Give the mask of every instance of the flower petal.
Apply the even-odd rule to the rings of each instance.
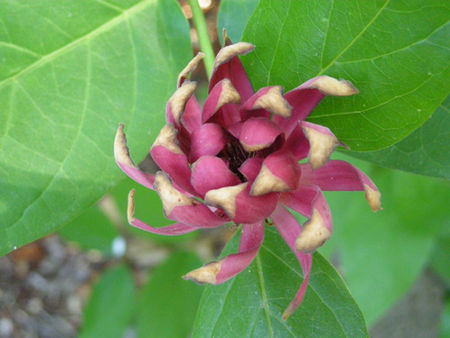
[[[228,280],[244,270],[253,260],[257,254],[264,238],[264,225],[262,221],[254,224],[243,224],[240,241],[239,252],[236,254],[232,254],[217,262],[213,262],[190,272],[183,277],[185,279],[200,283],[220,284]]]
[[[187,80],[190,75],[198,66],[200,64],[204,57],[204,53],[200,52],[197,53],[197,54],[188,64],[180,73],[178,77],[177,86],[178,88],[181,87],[184,81]]]
[[[244,42],[240,42],[225,47],[220,50],[216,57],[212,73],[208,92],[211,92],[212,88],[220,81],[226,78],[230,79],[234,87],[237,90],[241,97],[242,102],[245,102],[253,93],[253,89],[238,55],[244,55],[250,52],[255,48],[252,44]]]
[[[256,93],[249,98],[244,104],[242,108],[244,110],[250,111],[255,110],[262,110],[273,113],[280,116],[287,118],[291,115],[292,108],[289,104],[283,97],[283,88],[280,86],[275,86],[269,87],[262,88]],[[262,115],[267,118],[270,116]]]
[[[193,164],[192,169],[191,183],[200,196],[204,197],[206,193],[210,190],[221,188],[223,187],[236,185],[240,183],[239,178],[230,171],[224,161],[218,157],[210,156],[202,156]]]
[[[283,314],[282,319],[285,320],[299,307],[304,297],[309,280],[312,263],[312,255],[296,251],[295,240],[300,235],[301,228],[293,215],[286,210],[283,206],[279,205],[277,207],[271,216],[271,219],[280,234],[297,257],[303,272],[304,279],[297,293]]]
[[[168,101],[166,107],[166,120],[168,124],[171,124],[177,127],[180,125],[180,120],[185,108],[188,101],[192,96],[197,86],[197,83],[193,81],[185,80],[181,86],[179,87]]]
[[[264,159],[259,157],[252,157],[250,158],[249,158],[243,163],[239,169],[240,173],[248,180],[246,181],[252,182],[254,181],[261,169],[262,164]]]
[[[290,190],[296,189],[301,171],[298,169],[296,161],[286,152],[279,151],[269,155],[269,156],[265,158],[260,171],[253,184],[250,191],[250,195],[255,196],[259,196],[271,192],[284,192]]]
[[[342,80],[337,80],[328,76],[319,76],[309,80],[298,87],[285,94],[284,97],[289,104],[293,107],[291,117],[287,119],[276,115],[272,118],[286,134],[288,136],[296,126],[296,122],[304,120],[324,97],[327,95],[333,95],[342,96],[353,95],[358,93],[357,89],[348,81]]]
[[[241,99],[239,94],[233,86],[229,79],[223,79],[214,86],[208,95],[203,107],[202,116],[202,122],[204,123],[208,120],[225,105],[230,103],[237,104],[241,102]],[[226,112],[226,113],[233,114],[237,115],[233,118],[230,118],[230,120],[236,121],[240,120],[239,112],[237,107],[233,107],[235,108]]]
[[[309,142],[310,148],[308,156],[308,160],[313,170],[318,168],[322,166],[329,160],[330,156],[337,146],[339,142],[335,136],[328,128],[315,124],[303,121],[301,125],[305,135]]]
[[[365,191],[365,197],[373,211],[381,210],[381,204],[380,199],[381,195],[377,188],[367,175],[347,162],[338,160],[331,160],[319,169],[313,171],[308,165],[300,165],[301,169],[302,175],[300,180],[301,184],[313,184],[319,186],[322,190],[329,191]]]
[[[269,147],[276,139],[281,133],[280,129],[271,121],[265,118],[251,118],[243,123],[239,138],[240,142],[244,148],[248,152],[252,152],[260,150]]]
[[[221,218],[211,211],[206,205],[202,204],[196,200],[183,194],[172,185],[167,175],[160,171],[155,175],[155,189],[158,193],[161,199],[165,216],[169,219],[191,226],[202,228],[207,228],[216,227],[227,222],[227,221]]]
[[[305,158],[308,154],[310,150],[310,145],[308,140],[306,137],[302,128],[302,122],[298,122],[295,128],[291,133],[287,139],[283,146],[283,150],[289,151],[296,161],[299,161]]]
[[[118,166],[132,179],[138,183],[148,188],[153,190],[153,185],[155,177],[153,174],[143,172],[136,166],[130,157],[125,134],[124,135],[123,129],[124,127],[122,123],[120,123],[116,133],[114,144],[114,152],[115,160]]]
[[[165,125],[161,130],[152,147],[150,152],[153,159],[162,170],[167,173],[177,186],[190,193],[195,194],[195,191],[190,183],[190,177],[191,173],[186,156],[179,147],[176,140],[176,131],[171,125]]]
[[[247,223],[245,224],[255,223],[265,219],[270,216],[270,215],[276,206],[278,200],[279,194],[275,193],[269,193],[262,196],[249,196],[250,186],[247,182],[238,185],[225,187],[208,191],[205,196],[206,203],[210,205],[222,208],[230,218],[236,223]]]
[[[205,155],[216,155],[222,150],[226,143],[227,139],[223,130],[218,124],[212,123],[206,123],[199,128],[193,132],[191,139],[191,147],[190,158],[192,162]]]
[[[198,229],[198,227],[193,226],[189,226],[185,224],[180,223],[176,223],[168,226],[157,228],[153,227],[134,217],[135,204],[134,203],[134,196],[135,192],[133,188],[130,192],[128,196],[128,207],[127,212],[128,220],[129,224],[144,231],[157,234],[169,236],[181,235],[184,234],[189,233]]]
[[[283,194],[281,198],[282,203],[294,210],[309,218],[305,223],[299,237],[297,238],[296,245],[296,249],[299,251],[308,253],[313,251],[322,245],[330,238],[332,230],[332,224],[331,213],[328,204],[323,195],[319,187],[314,185],[307,186],[301,185],[296,191]]]

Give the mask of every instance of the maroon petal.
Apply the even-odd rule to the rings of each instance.
[[[296,241],[296,249],[299,251],[308,253],[313,251],[322,245],[330,238],[332,230],[332,222],[330,209],[319,187],[314,185],[306,186],[301,185],[295,192],[289,192],[284,194],[281,198],[282,203],[294,210],[309,218],[309,220],[304,224],[303,229]]]
[[[193,164],[192,169],[191,183],[200,196],[203,197],[210,190],[221,188],[223,187],[236,185],[240,183],[239,178],[230,171],[224,161],[219,158],[212,156],[202,156]]]
[[[159,228],[153,227],[134,217],[134,208],[135,210],[134,197],[135,192],[133,188],[130,192],[128,196],[128,211],[127,209],[128,222],[133,226],[147,232],[163,235],[170,236],[180,235],[184,234],[189,233],[198,229],[198,227],[186,225],[187,224],[177,223],[167,226]]]
[[[344,161],[332,160],[327,163],[319,169],[313,171],[308,165],[300,165],[302,174],[301,179],[301,184],[313,184],[319,186],[322,190],[329,191],[365,191],[365,197],[373,211],[381,210],[381,204],[380,199],[381,195],[374,183],[370,179],[370,178],[361,171]]]
[[[328,128],[315,124],[304,121],[301,123],[303,131],[309,142],[310,148],[308,155],[308,160],[313,170],[318,168],[322,166],[329,160],[330,156],[337,146],[339,142],[335,136]]]
[[[208,95],[203,107],[202,118],[203,123],[210,119],[221,108],[225,105],[230,103],[237,104],[241,102],[241,99],[239,94],[233,86],[229,79],[223,79],[215,85]],[[239,112],[237,107],[229,107],[234,109],[226,110],[225,114],[233,114],[237,116],[233,117],[228,117],[229,120],[240,121],[240,117]]]
[[[254,46],[245,42],[239,42],[225,47],[220,50],[216,57],[213,69],[208,92],[211,92],[212,88],[220,81],[226,78],[230,79],[234,87],[240,95],[242,102],[245,102],[253,93],[253,89],[238,55],[244,55],[250,52],[254,49]]]
[[[196,82],[185,80],[181,86],[179,87],[168,101],[166,107],[166,119],[167,123],[173,125],[177,127],[180,125],[181,117],[185,109],[186,105],[188,101],[192,96],[197,86]]]
[[[243,224],[240,241],[239,252],[236,254],[232,254],[217,262],[210,263],[198,269],[192,271],[185,275],[183,278],[199,283],[220,284],[228,280],[244,270],[253,260],[257,254],[264,238],[264,225],[262,221],[254,224]]]
[[[265,118],[251,118],[244,122],[241,129],[239,138],[240,142],[244,148],[248,152],[252,152],[260,150],[269,147],[276,139],[281,133],[280,129],[271,121]]]
[[[194,131],[191,137],[191,148],[190,157],[192,162],[196,161],[199,157],[206,155],[215,155],[219,153],[223,148],[227,142],[227,139],[224,133],[222,128],[218,125],[213,123],[205,123],[198,129]]]
[[[252,157],[250,158],[249,158],[243,163],[239,169],[239,171],[249,182],[253,182],[258,175],[261,169],[262,164],[264,159],[262,158],[256,157]]]
[[[280,234],[296,256],[299,262],[303,272],[304,279],[299,289],[294,298],[284,312],[282,318],[283,320],[287,320],[290,315],[297,309],[303,300],[309,280],[312,263],[312,255],[303,253],[296,250],[295,242],[300,233],[301,229],[294,216],[280,205],[279,204],[271,216],[271,219]]]
[[[296,161],[287,152],[279,151],[269,155],[264,161],[260,171],[251,188],[250,194],[253,196],[257,196],[266,194],[270,192],[284,192],[290,190],[296,189],[300,174]]]
[[[309,154],[310,148],[309,142],[305,135],[300,122],[298,122],[294,129],[287,139],[283,146],[283,150],[289,151],[296,161],[299,161],[303,159]]]
[[[191,226],[201,228],[207,228],[216,227],[228,222],[218,216],[205,205],[190,197],[183,194],[174,187],[164,172],[158,171],[155,177],[155,189],[158,193],[161,199],[165,216],[169,219]]]
[[[208,191],[205,196],[206,203],[210,205],[222,208],[226,213],[236,224],[243,223],[249,224],[261,221],[269,217],[276,206],[278,200],[279,194],[275,193],[269,193],[262,196],[249,196],[250,186],[247,182],[238,185],[225,187]]]
[[[358,91],[349,81],[341,80],[337,80],[328,76],[319,76],[309,80],[298,87],[285,94],[284,97],[292,107],[292,113],[290,118],[286,119],[280,116],[275,115],[273,119],[288,136],[295,127],[297,121],[304,120],[326,95],[343,96],[353,95],[358,93]]]
[[[275,86],[271,87],[266,87],[261,89],[256,93],[249,98],[244,104],[242,108],[243,111],[247,111],[250,112],[246,115],[245,119],[251,116],[259,116],[268,118],[271,115],[266,113],[268,112],[273,113],[280,116],[286,118],[290,117],[292,108],[289,104],[283,97],[283,90],[281,86]],[[255,111],[255,110],[259,112],[255,115],[255,112],[251,113],[251,111]]]
[[[148,188],[153,190],[153,185],[155,177],[153,174],[145,173],[138,168],[131,159],[127,145],[126,137],[123,131],[124,125],[120,123],[116,133],[114,144],[114,152],[115,160],[118,166],[132,179],[138,183]]]
[[[176,140],[176,131],[171,125],[165,125],[161,130],[150,151],[152,158],[161,169],[168,174],[175,184],[184,190],[195,195],[195,191],[190,183],[190,177],[191,173],[186,156],[179,147]]]

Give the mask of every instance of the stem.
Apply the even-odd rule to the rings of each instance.
[[[198,0],[189,0],[189,4],[191,9],[194,25],[196,29],[199,41],[200,47],[202,51],[205,55],[203,60],[207,74],[208,78],[210,78],[212,70],[214,63],[214,58],[215,58],[211,42],[209,38],[206,22],[202,11],[198,3]]]

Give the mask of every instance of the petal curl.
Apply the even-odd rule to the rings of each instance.
[[[185,110],[186,105],[189,100],[192,96],[197,86],[197,83],[193,81],[185,80],[181,86],[175,92],[168,101],[166,107],[166,119],[167,123],[179,127],[182,115]]]
[[[191,140],[190,158],[193,163],[195,161],[202,156],[209,155],[216,155],[222,150],[226,143],[227,139],[223,130],[218,124],[212,123],[206,123],[192,133]]]
[[[367,175],[347,162],[338,160],[331,160],[319,169],[313,171],[308,165],[300,165],[302,174],[301,179],[300,178],[301,184],[313,184],[319,186],[322,190],[329,191],[364,191],[366,200],[373,211],[381,210],[381,195],[376,186]]]
[[[300,235],[301,228],[293,215],[286,210],[283,206],[279,205],[277,207],[271,216],[271,219],[280,234],[296,256],[302,269],[304,278],[302,283],[294,298],[284,312],[282,318],[283,320],[287,320],[290,315],[298,308],[303,300],[309,280],[312,263],[312,255],[296,251],[295,240]]]
[[[158,234],[167,236],[171,236],[182,235],[194,231],[198,229],[198,227],[186,225],[187,224],[177,223],[167,226],[158,228],[150,226],[139,219],[134,217],[135,204],[134,203],[134,196],[135,192],[134,189],[129,192],[128,201],[127,216],[129,224],[135,227],[150,233]]]
[[[290,152],[293,157],[297,162],[307,157],[310,150],[310,145],[308,140],[306,137],[302,128],[302,122],[298,122],[294,129],[286,140],[285,144],[283,146],[283,150]]]
[[[222,208],[230,218],[237,224],[242,223],[250,224],[259,222],[269,217],[272,212],[275,208],[278,200],[279,194],[275,193],[269,193],[262,196],[250,196],[250,185],[246,182],[241,184],[233,186],[225,187],[208,191],[205,196],[206,203],[213,206]]]
[[[243,224],[240,241],[239,252],[236,254],[232,254],[216,262],[210,263],[198,269],[192,271],[185,275],[183,278],[199,283],[208,283],[216,285],[224,282],[228,280],[244,270],[253,260],[256,256],[263,241],[264,235],[264,225],[262,221],[254,224]]]
[[[253,116],[251,112],[255,110],[261,110],[272,113],[287,118],[291,115],[292,108],[289,104],[283,97],[283,90],[281,86],[274,86],[272,87],[266,87],[262,88],[256,93],[249,98],[243,105],[242,110],[248,112],[246,118]],[[260,113],[261,116],[268,118],[270,115],[268,114]]]
[[[172,185],[167,175],[160,171],[155,176],[155,189],[158,193],[161,199],[165,216],[169,219],[191,226],[201,228],[210,228],[219,226],[227,222],[226,220],[218,216],[214,213],[205,205],[190,197],[183,194]]]
[[[138,183],[148,188],[153,190],[153,185],[155,177],[153,174],[143,172],[135,165],[129,154],[126,137],[123,131],[124,125],[120,123],[115,136],[114,147],[114,154],[115,160],[117,164],[122,170],[125,173],[132,179]]]
[[[193,164],[192,169],[191,183],[200,196],[203,197],[210,190],[221,188],[223,187],[236,185],[240,183],[239,178],[231,172],[223,160],[217,157],[211,156],[202,156]]]
[[[307,186],[301,185],[296,191],[284,193],[281,199],[282,203],[294,210],[309,218],[305,223],[299,237],[296,239],[296,247],[297,251],[309,253],[313,251],[322,245],[330,238],[332,231],[332,224],[331,213],[327,202],[318,186],[311,185]]]
[[[250,194],[253,196],[259,196],[271,192],[283,192],[296,189],[299,179],[300,173],[296,161],[292,158],[288,152],[279,151],[269,155],[269,156],[265,158],[260,171],[254,181],[251,188]]]
[[[150,152],[153,159],[162,170],[167,173],[177,186],[190,193],[195,195],[195,191],[190,183],[190,177],[191,173],[186,156],[178,145],[176,131],[171,125],[165,125],[161,130],[152,147]]]
[[[220,50],[216,57],[212,73],[208,92],[211,92],[212,88],[220,81],[226,78],[230,79],[235,89],[237,90],[241,97],[242,102],[245,102],[253,93],[253,89],[238,55],[244,55],[252,51],[255,47],[254,45],[244,42],[240,42],[225,47]]]
[[[243,163],[239,169],[240,173],[248,180],[246,181],[252,182],[254,181],[261,169],[262,164],[264,159],[259,157],[252,157],[250,158],[249,158]]]
[[[202,114],[202,123],[206,122],[208,120],[225,105],[230,103],[237,104],[241,102],[241,99],[239,94],[233,86],[229,79],[223,79],[214,86],[208,96],[204,104]],[[233,109],[226,112],[232,114],[237,114],[234,118],[228,118],[231,120],[236,121],[240,121],[239,113],[237,107]]]
[[[295,127],[297,122],[304,120],[326,95],[343,96],[353,95],[358,93],[358,91],[349,81],[341,80],[337,80],[328,76],[319,76],[309,80],[298,87],[285,94],[284,97],[288,103],[293,107],[291,117],[287,119],[277,115],[273,116],[273,121],[278,124],[281,129],[285,132],[287,137]]]
[[[308,155],[308,160],[313,170],[314,170],[322,166],[329,160],[330,156],[337,146],[339,142],[333,133],[328,128],[315,124],[304,121],[300,123],[305,135],[309,142],[310,147]]]
[[[204,53],[200,52],[199,51],[196,55],[180,73],[178,77],[177,86],[178,88],[181,87],[185,80],[187,80],[191,73],[196,69],[203,59],[204,57]]]
[[[244,122],[240,131],[239,140],[242,145],[247,152],[252,152],[260,150],[268,147],[273,144],[277,137],[281,134],[281,130],[271,121],[265,118],[259,118],[255,117],[251,118]]]

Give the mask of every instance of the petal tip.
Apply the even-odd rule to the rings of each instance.
[[[204,199],[206,203],[213,206],[222,208],[231,219],[235,218],[236,208],[236,196],[240,193],[246,188],[248,183],[246,182],[233,186],[223,187],[225,188],[214,189],[207,192]]]
[[[339,144],[339,142],[335,135],[327,128],[320,126],[322,130],[318,130],[309,126],[311,125],[307,123],[302,123],[302,129],[310,144],[310,150],[308,156],[308,160],[313,170],[317,169],[323,166],[329,159],[331,155],[336,148]]]
[[[220,270],[221,266],[221,261],[209,263],[200,268],[194,270],[188,273],[184,276],[182,278],[186,280],[190,280],[197,283],[202,284],[208,283],[211,284],[216,284],[216,277]]]
[[[314,252],[317,248],[323,245],[331,236],[331,232],[325,227],[324,222],[320,214],[317,209],[313,209],[312,215],[310,219],[305,223],[301,232],[299,236],[296,240],[295,245],[297,251],[306,253],[310,253]]]
[[[120,123],[116,132],[114,143],[114,156],[117,163],[120,163],[125,165],[129,167],[135,168],[135,164],[134,163],[131,159],[127,145],[127,141],[126,137],[124,133],[124,124]]]
[[[180,87],[183,83],[189,76],[198,66],[204,57],[204,53],[200,52],[198,52],[194,57],[180,73],[178,77],[177,86]]]
[[[163,207],[164,212],[167,217],[172,213],[173,209],[179,206],[193,205],[195,204],[195,200],[183,194],[174,188],[170,180],[166,174],[161,171],[158,171],[155,176],[155,180],[154,187],[157,192],[160,196]]]
[[[168,104],[174,120],[178,125],[179,123],[187,102],[195,92],[197,86],[197,82],[191,81],[185,79],[180,87],[179,87],[168,101]]]
[[[131,189],[128,195],[127,215],[127,219],[129,224],[132,224],[134,221],[134,216],[135,206],[134,199],[135,189]]]
[[[278,177],[273,174],[267,166],[263,164],[260,171],[254,181],[251,187],[250,194],[252,196],[258,196],[266,194],[270,192],[284,192],[290,190],[290,188],[285,181]]]
[[[311,84],[310,88],[316,88],[326,95],[341,96],[349,96],[354,95],[359,93],[358,89],[348,80],[338,80],[332,77],[324,75],[325,76],[320,76]]]
[[[265,94],[260,96],[254,103],[251,109],[264,109],[275,114],[286,118],[290,117],[292,112],[292,108],[287,101],[283,96],[283,88],[280,86],[274,86],[268,90]]]
[[[366,200],[367,200],[369,205],[374,212],[376,212],[382,210],[381,203],[381,194],[378,190],[371,188],[368,184],[364,184],[365,196]]]
[[[247,42],[239,42],[234,44],[223,47],[219,52],[216,57],[213,69],[213,72],[219,67],[223,64],[229,61],[234,57],[238,55],[244,55],[249,53],[254,50],[255,46]]]

